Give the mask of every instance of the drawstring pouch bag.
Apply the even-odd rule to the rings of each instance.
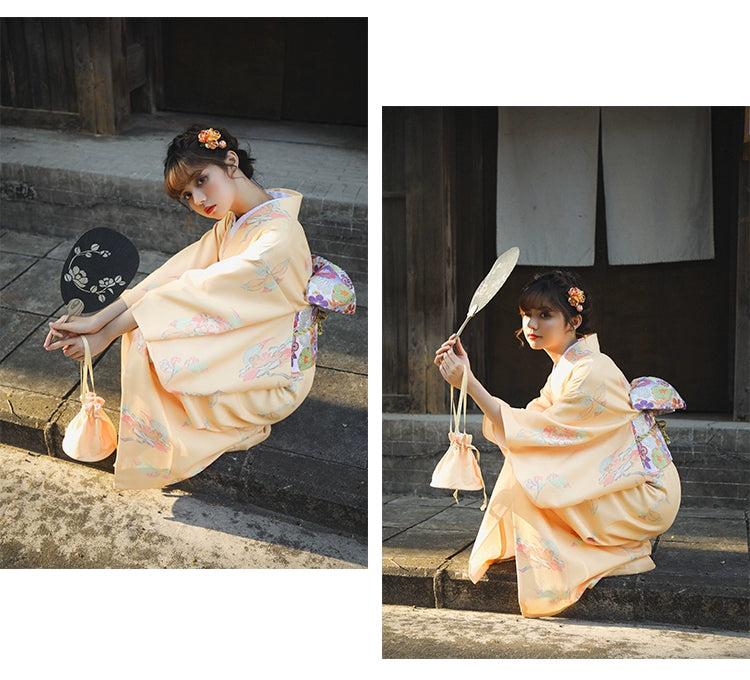
[[[62,446],[65,454],[74,459],[83,462],[96,462],[107,458],[115,449],[117,445],[117,436],[114,426],[109,417],[103,410],[104,399],[96,395],[94,386],[92,362],[90,350],[86,336],[81,336],[84,345],[85,359],[80,365],[81,377],[81,409],[66,428]],[[91,390],[89,390],[89,379],[91,383]]]
[[[437,465],[432,476],[431,487],[455,489],[453,494],[458,504],[458,490],[477,490],[482,489],[484,493],[484,500],[481,510],[486,509],[487,499],[485,487],[479,465],[480,452],[472,445],[472,435],[465,432],[468,372],[464,372],[457,406],[454,402],[454,389],[451,385],[451,400],[452,420],[451,429],[449,435],[450,446]],[[461,415],[463,415],[463,430],[459,430]]]

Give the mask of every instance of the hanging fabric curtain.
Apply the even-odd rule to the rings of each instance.
[[[521,252],[519,265],[590,266],[594,264],[598,152],[599,107],[499,107],[499,122],[497,200],[497,253],[504,252],[509,246],[518,246]]]
[[[602,156],[606,213],[608,260],[612,265],[625,265],[710,259],[714,258],[710,109],[705,107],[619,107],[602,109]]]

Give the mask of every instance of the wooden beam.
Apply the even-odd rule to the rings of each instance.
[[[18,107],[0,106],[0,118],[4,125],[30,127],[46,129],[54,129],[64,131],[81,131],[83,128],[80,114],[66,111],[47,111]]]
[[[126,59],[122,46],[122,19],[97,19],[73,19],[74,61],[79,107],[84,130],[101,134],[116,134],[129,126],[129,91],[127,87],[127,70]]]
[[[734,421],[750,421],[750,161],[745,157],[740,162],[740,181],[737,240],[736,322],[735,335],[734,412]],[[747,109],[746,111],[746,127],[747,125]]]

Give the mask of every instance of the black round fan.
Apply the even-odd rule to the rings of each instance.
[[[139,256],[136,248],[129,239],[117,231],[102,226],[86,232],[78,239],[68,255],[61,274],[60,287],[62,297],[68,308],[68,315],[97,312],[118,298],[131,282],[137,271],[139,263]]]

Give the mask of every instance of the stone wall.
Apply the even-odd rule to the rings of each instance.
[[[668,433],[672,442],[670,448],[682,481],[683,505],[697,507],[717,507],[747,509],[750,496],[750,423],[694,419],[674,415],[666,417]],[[383,419],[383,493],[388,494],[407,494],[449,497],[453,490],[435,489],[429,486],[433,469],[447,449],[450,418],[445,416],[384,414]],[[497,447],[484,438],[481,432],[481,415],[468,415],[466,431],[473,435],[473,442],[480,453],[480,464],[489,496],[502,466],[502,455]],[[460,492],[459,497],[481,498],[481,492]]]

